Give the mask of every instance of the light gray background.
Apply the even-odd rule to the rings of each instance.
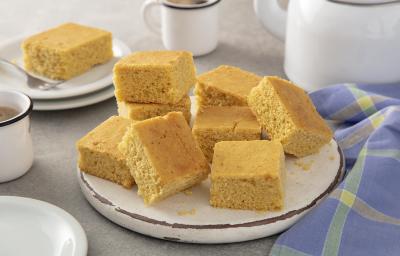
[[[77,155],[74,142],[110,116],[116,114],[115,98],[87,107],[67,111],[45,112],[33,112],[32,117],[32,127],[35,155],[34,166],[26,175],[16,181],[0,184],[0,195],[11,195],[35,198],[57,205],[73,215],[81,223],[88,237],[89,245],[89,255],[227,255],[267,255],[276,237],[261,239],[249,242],[221,245],[204,245],[184,244],[164,241],[144,236],[120,227],[104,218],[89,205],[81,192],[75,175]],[[0,42],[22,34],[30,34],[64,22],[71,21],[101,27],[113,32],[114,36],[126,42],[132,50],[163,49],[161,40],[147,31],[140,17],[141,0],[0,0]],[[196,58],[195,62],[199,73],[209,70],[221,64],[234,65],[262,75],[271,74],[283,76],[283,44],[265,31],[255,17],[251,0],[223,0],[221,4],[220,29],[220,41],[217,50],[207,56]]]

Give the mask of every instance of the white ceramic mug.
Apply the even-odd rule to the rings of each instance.
[[[310,91],[332,84],[350,82],[376,84],[400,82],[400,76],[399,68],[400,58],[400,1],[378,0],[290,0],[287,11],[282,9],[278,4],[278,0],[254,0],[254,7],[258,17],[266,28],[273,34],[285,42],[285,61],[284,66],[287,76],[293,81]]]
[[[194,56],[200,56],[211,52],[217,47],[218,41],[218,8],[220,0],[197,0],[198,4],[178,4],[170,0],[146,0],[142,6],[141,14],[144,21],[148,28],[153,32],[161,36],[165,48],[169,50],[186,50],[192,52]],[[155,7],[161,7],[161,23],[157,23],[151,16],[151,11]]]
[[[10,119],[0,122],[0,182],[6,182],[17,178],[25,174],[31,167],[33,163],[33,154],[32,141],[30,131],[30,118],[29,116],[33,108],[33,102],[29,97],[22,93],[16,91],[6,90],[0,90],[0,106],[12,108],[17,110],[18,114]]]

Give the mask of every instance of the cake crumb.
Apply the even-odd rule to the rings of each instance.
[[[192,190],[191,189],[187,189],[181,192],[183,193],[183,194],[187,196],[189,196],[193,194]]]
[[[307,171],[311,169],[312,165],[314,162],[314,160],[311,160],[307,162],[303,162],[302,160],[296,160],[294,164],[299,167],[304,171]]]
[[[333,155],[329,156],[329,160],[333,161],[334,159],[335,161],[335,157],[336,156]]]
[[[196,209],[192,208],[191,210],[183,210],[177,211],[177,214],[180,216],[188,216],[195,215],[196,213]]]

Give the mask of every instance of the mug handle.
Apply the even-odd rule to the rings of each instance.
[[[145,24],[149,30],[157,35],[161,36],[161,24],[156,22],[154,22],[154,20],[151,16],[151,11],[153,8],[154,7],[161,6],[161,0],[147,0],[142,4],[141,11],[141,16]]]
[[[254,0],[253,5],[256,15],[263,25],[268,30],[275,36],[282,41],[285,41],[286,28],[287,18],[287,11],[281,8],[277,0]]]

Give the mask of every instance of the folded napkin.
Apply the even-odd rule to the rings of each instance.
[[[310,95],[321,115],[326,119],[335,121],[336,127],[335,136],[344,152],[346,160],[346,175],[344,181],[323,201],[289,230],[281,234],[272,248],[270,255],[400,255],[400,85],[367,85],[341,84],[316,91]]]

